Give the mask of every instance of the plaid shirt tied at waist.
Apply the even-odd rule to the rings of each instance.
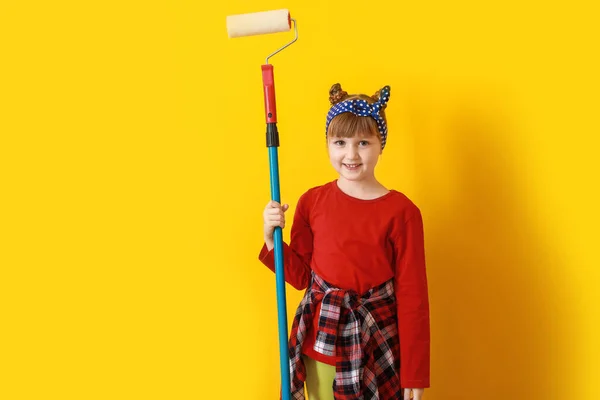
[[[321,304],[317,334],[314,350],[322,354],[337,357],[335,380],[333,386],[335,400],[380,400],[403,399],[399,376],[399,341],[397,327],[396,302],[394,292],[393,281],[389,280],[360,296],[354,291],[335,288],[313,272],[311,282],[297,310],[292,326],[289,345],[291,384],[292,399],[305,400],[304,383],[306,379],[306,371],[302,358],[302,347],[309,327],[312,323],[317,304]]]

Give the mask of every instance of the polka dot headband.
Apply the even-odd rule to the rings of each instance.
[[[379,113],[389,100],[390,96],[390,86],[386,86],[380,90],[378,101],[370,105],[367,101],[360,99],[352,99],[343,101],[336,104],[331,107],[328,113],[326,123],[326,135],[330,123],[334,117],[345,112],[349,112],[355,115],[363,117],[372,117],[377,123],[378,129],[381,135],[381,140],[382,150],[385,146],[387,137],[387,125],[384,119]]]

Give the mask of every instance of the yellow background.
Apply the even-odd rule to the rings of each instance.
[[[0,7],[0,162],[1,166],[0,319],[0,399],[276,399],[279,374],[274,276],[256,260],[262,241],[262,208],[269,198],[268,169],[260,69],[266,55],[288,40],[291,33],[228,40],[225,27],[225,15],[288,7],[298,21],[300,40],[273,59],[279,116],[282,198],[293,206],[304,189],[335,178],[326,158],[323,131],[329,85],[340,81],[347,90],[371,93],[387,83],[393,88],[388,113],[391,135],[377,172],[383,183],[407,194],[421,207],[425,222],[432,323],[432,388],[426,392],[426,400],[479,399],[597,399],[600,395],[598,231],[599,113],[598,11],[596,2],[450,1],[224,1],[201,5],[199,1],[5,2]],[[288,287],[289,321],[302,294]]]

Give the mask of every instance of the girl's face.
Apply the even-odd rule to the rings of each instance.
[[[330,161],[335,170],[339,173],[340,178],[350,181],[361,182],[374,179],[374,171],[381,152],[381,143],[377,136],[358,134],[351,138],[333,137],[328,137],[328,149]]]

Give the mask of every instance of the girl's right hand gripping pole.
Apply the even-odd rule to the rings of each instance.
[[[280,360],[281,380],[282,400],[290,400],[290,374],[288,348],[287,315],[284,267],[283,246],[282,228],[276,227],[274,231],[274,250],[276,285],[276,291],[278,315],[278,326],[280,350]],[[277,123],[273,67],[271,64],[264,64],[262,68],[266,121],[267,125],[266,142],[269,154],[271,196],[272,200],[280,203],[280,193],[278,159],[279,136],[276,123]]]

